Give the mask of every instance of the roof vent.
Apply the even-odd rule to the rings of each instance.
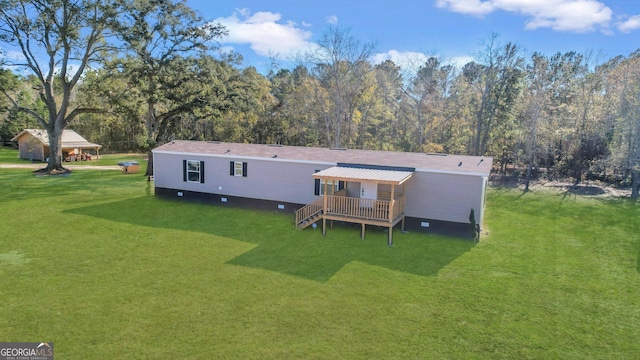
[[[425,153],[425,155],[432,156],[447,156],[447,154],[443,153]]]
[[[462,162],[459,162],[458,167],[462,166]]]
[[[347,149],[348,148],[338,147],[331,147],[330,150],[335,150],[346,151]]]
[[[281,147],[284,145],[278,144],[269,144],[266,146],[275,147]]]
[[[206,143],[213,144],[219,144],[222,142],[218,141],[209,141]]]

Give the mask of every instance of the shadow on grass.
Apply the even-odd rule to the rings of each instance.
[[[394,230],[394,247],[386,246],[387,232],[382,228],[368,227],[365,241],[360,239],[360,227],[347,224],[338,224],[324,236],[319,228],[315,230],[309,228],[302,231],[294,229],[292,216],[276,213],[160,199],[153,197],[139,197],[116,202],[78,208],[66,212],[70,213],[147,227],[200,232],[255,244],[259,246],[230,260],[228,264],[268,270],[322,282],[327,281],[348,263],[356,261],[421,276],[435,276],[445,266],[475,246],[474,242],[416,233],[403,233],[397,229]]]

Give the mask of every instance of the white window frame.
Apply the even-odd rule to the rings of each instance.
[[[243,175],[243,162],[239,161],[234,161],[234,176],[242,177]]]
[[[201,175],[201,169],[200,164],[202,163],[198,160],[187,160],[186,166],[187,178],[187,182],[196,183],[200,183],[202,178]],[[195,180],[191,180],[190,174],[197,174],[197,179]],[[196,164],[197,165],[193,167],[198,169],[191,169],[192,164]]]

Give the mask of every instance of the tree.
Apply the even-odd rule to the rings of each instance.
[[[547,98],[549,95],[549,81],[550,79],[548,75],[549,61],[546,57],[538,53],[534,53],[528,66],[527,66],[525,78],[527,83],[526,95],[524,99],[525,104],[524,109],[525,124],[527,163],[527,168],[525,178],[525,191],[529,191],[530,180],[533,167],[536,159],[538,144],[538,129],[540,120],[547,108]]]
[[[46,114],[43,103],[36,98],[34,103],[33,91],[31,88],[31,82],[29,78],[25,78],[18,76],[9,70],[0,69],[0,93],[7,95],[4,97],[0,97],[0,114],[5,114],[0,120],[0,143],[8,141],[25,128],[33,128],[38,126],[37,120],[29,114],[17,110],[19,107],[30,108],[42,115]],[[12,105],[7,99],[12,98],[18,108]]]
[[[316,49],[306,54],[304,61],[310,64],[308,68],[317,81],[316,106],[322,110],[329,143],[336,147],[342,147],[344,143],[343,131],[346,126],[350,126],[352,121],[357,102],[362,94],[366,91],[365,84],[362,80],[372,68],[368,60],[374,48],[374,44],[370,43],[362,44],[350,34],[349,30],[335,27],[330,27],[320,40]]]
[[[632,198],[637,200],[640,190],[640,51],[637,51],[625,59],[615,59],[611,61],[613,65],[607,76],[607,103],[611,106],[608,112],[613,119],[612,123],[613,129],[613,138],[611,144],[611,152],[610,161],[617,167],[623,170],[625,174],[631,178]]]
[[[425,63],[418,68],[415,74],[410,80],[407,86],[403,88],[403,101],[404,107],[403,116],[411,117],[411,122],[415,124],[415,131],[413,131],[412,148],[406,150],[419,151],[432,151],[429,146],[433,147],[439,144],[427,144],[433,142],[430,134],[434,129],[438,120],[443,121],[445,116],[446,103],[454,73],[454,68],[450,65],[442,65],[440,59],[431,56]]]
[[[210,77],[212,68],[203,63],[211,60],[204,55],[213,47],[212,41],[225,35],[227,31],[222,25],[206,21],[187,6],[184,1],[160,0],[133,2],[122,0],[121,11],[112,23],[117,37],[123,42],[122,57],[111,65],[120,69],[121,74],[131,79],[131,86],[136,87],[145,103],[146,112],[144,120],[146,133],[146,149],[149,150],[168,141],[169,131],[182,116],[206,105],[208,99],[202,95],[200,85],[203,80]],[[146,174],[152,176],[153,170],[152,157],[150,155]]]
[[[15,61],[7,61],[7,65],[22,67],[34,75],[38,83],[39,97],[46,106],[46,116],[40,113],[32,107],[21,106],[14,98],[4,93],[18,111],[27,113],[34,117],[42,127],[46,129],[49,139],[50,154],[47,166],[40,171],[50,173],[67,172],[62,166],[61,136],[63,131],[75,117],[84,113],[95,113],[103,110],[72,103],[73,92],[86,68],[92,64],[100,62],[102,52],[107,49],[105,40],[108,35],[108,20],[114,17],[115,9],[112,3],[95,0],[80,0],[72,2],[64,0],[0,0],[0,41],[20,51],[24,59]]]
[[[463,77],[476,88],[480,98],[475,115],[475,123],[473,147],[473,155],[483,155],[486,151],[494,129],[502,125],[505,120],[514,115],[511,111],[518,97],[519,80],[522,75],[521,68],[523,61],[519,54],[520,50],[517,45],[511,43],[501,46],[498,42],[498,35],[492,34],[488,40],[485,50],[481,55],[482,59],[481,63],[470,62],[463,67]]]

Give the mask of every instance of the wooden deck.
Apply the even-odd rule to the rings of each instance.
[[[365,225],[370,225],[387,227],[391,230],[395,225],[404,220],[405,212],[405,194],[395,196],[393,201],[389,200],[378,200],[347,197],[345,192],[339,192],[338,195],[326,195],[319,198],[296,212],[296,228],[303,229],[322,219],[323,220],[339,221],[362,224],[362,237],[364,240],[364,233]],[[380,194],[378,198],[385,198],[384,194]],[[388,241],[391,245],[391,233]],[[386,198],[390,198],[390,193]],[[325,227],[323,224],[323,231]]]

